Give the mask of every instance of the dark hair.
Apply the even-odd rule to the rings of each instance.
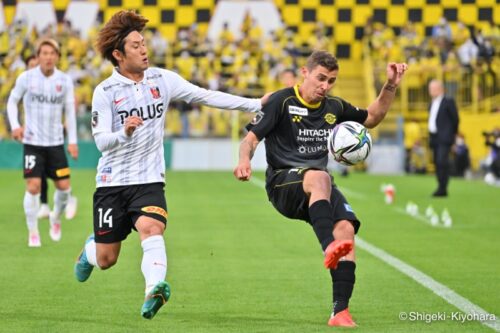
[[[110,60],[115,67],[119,64],[112,54],[115,48],[125,54],[124,44],[125,46],[125,38],[133,31],[142,32],[148,20],[144,17],[132,11],[121,10],[112,16],[111,18],[99,32],[96,43],[96,47],[100,54],[106,59]]]
[[[339,66],[337,60],[330,52],[324,51],[318,50],[320,51],[315,51],[308,57],[305,67],[311,72],[315,67],[320,66],[324,67],[330,71],[337,70],[339,69]]]
[[[28,66],[30,61],[37,58],[37,56],[33,54],[32,54],[28,56],[24,59],[24,62],[27,67]]]
[[[282,74],[289,73],[293,75],[295,77],[297,77],[297,75],[296,71],[292,68],[288,68],[284,69],[281,73]]]

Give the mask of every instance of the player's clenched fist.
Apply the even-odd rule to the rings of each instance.
[[[124,126],[126,135],[130,137],[136,129],[138,127],[142,125],[143,124],[143,120],[139,117],[135,116],[130,116],[125,119],[125,121]]]
[[[241,180],[242,181],[247,181],[250,179],[251,175],[251,167],[250,163],[241,163],[234,169],[233,173],[237,179]]]

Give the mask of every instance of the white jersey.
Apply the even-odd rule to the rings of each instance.
[[[40,146],[56,146],[64,144],[64,138],[62,116],[64,108],[68,135],[68,142],[71,144],[77,144],[76,121],[74,91],[73,83],[70,77],[66,74],[56,69],[52,75],[48,77],[43,74],[39,66],[20,74],[9,97],[7,105],[7,111],[11,128],[13,130],[21,127],[18,120],[18,104],[22,97],[25,116],[24,123],[25,125],[23,143],[26,144]]]
[[[96,179],[97,187],[104,187],[165,182],[165,166],[163,144],[165,121],[165,115],[171,100],[182,100],[188,103],[199,103],[218,108],[257,112],[261,107],[260,99],[248,99],[216,91],[206,90],[190,83],[174,72],[158,68],[150,68],[145,71],[142,82],[136,82],[123,76],[115,69],[112,75],[97,86],[94,92],[92,104],[92,130],[98,149],[102,152],[102,156],[99,160]],[[132,115],[141,117],[144,121],[142,126],[138,127],[131,137],[127,137],[124,131],[124,120]]]

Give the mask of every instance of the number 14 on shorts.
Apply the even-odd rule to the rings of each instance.
[[[110,228],[110,230],[113,226],[113,216],[111,215],[112,209],[113,208],[108,208],[105,212],[103,208],[98,208],[99,218],[99,226],[100,230],[104,226],[102,225],[107,224],[107,228]]]

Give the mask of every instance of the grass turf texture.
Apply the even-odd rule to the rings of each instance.
[[[74,261],[92,228],[92,196],[94,189],[94,171],[76,171],[72,175],[73,191],[80,202],[75,220],[63,222],[61,243],[53,243],[48,236],[48,220],[39,221],[43,247],[37,249],[27,248],[27,233],[22,205],[24,183],[20,171],[0,171],[1,189],[0,279],[1,283],[0,312],[0,332],[329,332],[336,329],[325,326],[331,310],[331,286],[329,273],[322,267],[323,258],[313,232],[306,224],[281,217],[268,202],[263,188],[234,180],[230,172],[168,172],[166,187],[169,217],[166,239],[168,258],[168,280],[172,288],[172,297],[151,322],[140,317],[144,284],[140,268],[142,252],[137,234],[133,232],[123,244],[118,264],[106,272],[95,270],[87,283],[78,283],[73,276]],[[436,184],[432,176],[375,176],[354,173],[347,178],[335,177],[362,222],[360,237],[429,275],[490,313],[500,314],[499,280],[500,270],[498,263],[500,224],[498,205],[499,189],[479,183],[452,179],[448,199],[432,199],[430,195]],[[363,250],[358,250],[357,280],[350,308],[358,327],[355,332],[494,332],[477,322],[439,321],[400,321],[399,312],[450,313],[459,310],[431,292]],[[452,229],[435,228],[400,212],[409,200],[418,203],[421,212],[431,203],[438,212],[448,207],[454,222]],[[386,206],[379,185],[392,182],[397,190],[395,204]],[[264,179],[262,172],[253,177]]]

